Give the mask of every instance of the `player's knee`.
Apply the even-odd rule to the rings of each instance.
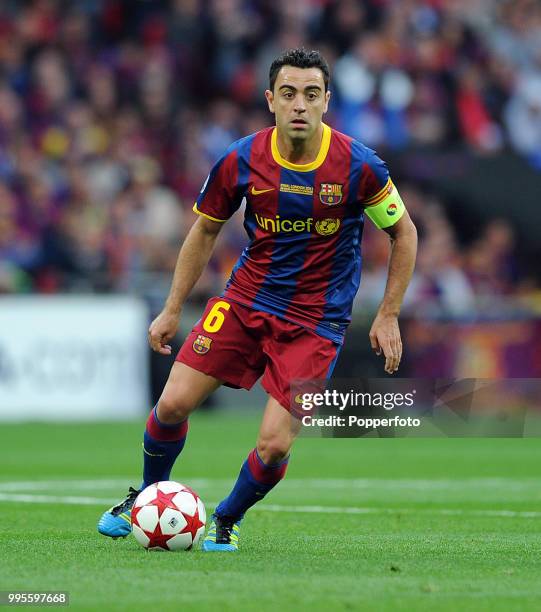
[[[260,438],[257,443],[257,452],[264,463],[268,465],[280,462],[288,455],[291,446],[291,442],[289,438],[271,437],[273,438]]]
[[[180,394],[172,394],[164,392],[159,400],[157,410],[159,420],[166,424],[177,423],[188,417],[195,407],[189,399]]]

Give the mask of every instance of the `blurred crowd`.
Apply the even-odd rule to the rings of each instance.
[[[284,49],[303,45],[320,49],[331,63],[333,97],[327,122],[381,152],[407,151],[409,147],[466,147],[477,155],[489,155],[512,148],[534,167],[541,168],[541,4],[536,0],[209,0],[76,0],[3,1],[0,5],[0,292],[125,291],[161,299],[167,290],[180,243],[193,222],[192,204],[212,164],[230,143],[273,122],[263,102],[270,61]],[[453,311],[464,311],[480,296],[518,294],[533,282],[523,277],[515,256],[516,236],[511,223],[500,218],[485,226],[469,245],[460,244],[442,202],[405,183],[401,194],[422,232],[418,268],[407,300],[412,306],[431,297]],[[197,298],[220,290],[245,241],[241,216],[237,214],[220,235],[216,256],[195,290]],[[361,298],[380,300],[389,245],[383,234],[368,231],[364,251],[365,280]]]
[[[540,296],[536,280],[525,274],[516,253],[517,239],[512,224],[502,217],[489,220],[481,229],[477,238],[466,246],[459,242],[456,230],[450,222],[440,200],[432,194],[423,193],[406,183],[401,189],[401,194],[418,229],[420,241],[415,273],[405,297],[404,308],[410,314],[414,313],[424,319],[446,315],[461,319],[476,318],[495,318],[534,311],[541,311],[539,302]],[[387,237],[367,223],[363,240],[364,254],[363,278],[356,303],[360,306],[376,308],[385,289],[389,248]]]

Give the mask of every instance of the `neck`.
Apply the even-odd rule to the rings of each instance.
[[[308,140],[294,140],[290,138],[277,129],[277,145],[281,156],[286,160],[295,164],[307,164],[312,162],[317,158],[321,145],[323,133],[323,126],[321,123],[313,136]]]

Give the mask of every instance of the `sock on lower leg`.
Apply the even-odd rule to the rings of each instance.
[[[264,463],[257,453],[257,449],[253,449],[242,466],[237,480],[229,496],[216,507],[215,513],[220,516],[227,516],[241,519],[247,510],[266,495],[285,475],[289,459],[289,455],[279,463],[268,465]]]
[[[184,447],[188,430],[188,420],[186,419],[178,423],[170,425],[161,423],[157,415],[157,406],[151,412],[147,421],[144,436],[143,446],[144,456],[143,478],[142,489],[158,481],[169,480],[171,470],[176,459]]]

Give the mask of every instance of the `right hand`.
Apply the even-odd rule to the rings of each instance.
[[[154,351],[164,355],[170,355],[172,351],[172,347],[167,343],[176,335],[179,325],[180,313],[174,313],[164,310],[154,319],[149,328],[148,335],[148,340],[151,347]]]

